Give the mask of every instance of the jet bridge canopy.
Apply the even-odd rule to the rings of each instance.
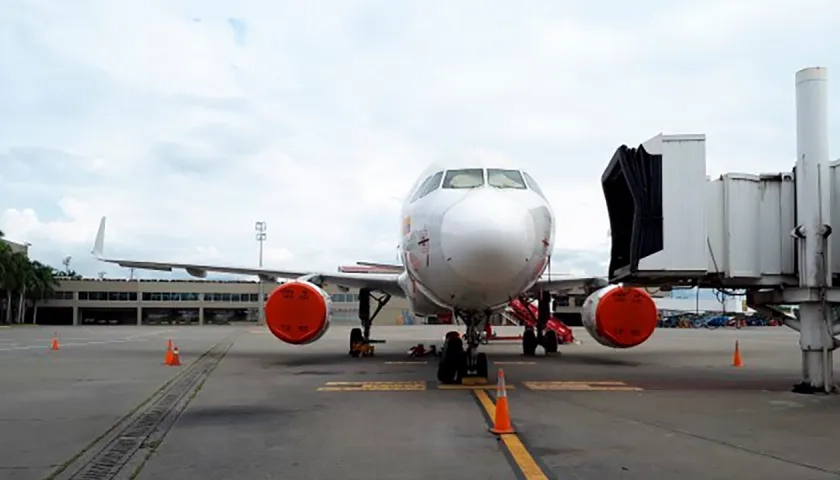
[[[602,177],[602,184],[607,206],[612,235],[611,240],[611,256],[608,276],[613,277],[618,269],[628,265],[631,272],[638,270],[639,260],[663,249],[662,176],[662,154],[649,154],[641,144],[638,148],[632,148],[622,145],[615,152]]]

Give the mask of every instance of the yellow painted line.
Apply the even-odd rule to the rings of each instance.
[[[420,381],[396,382],[386,382],[326,382],[325,386],[317,388],[317,391],[422,391],[426,390],[426,382]]]
[[[615,381],[592,381],[588,382],[582,381],[566,381],[530,382],[526,381],[522,384],[531,390],[546,391],[642,391],[642,388],[628,386],[625,382]]]
[[[525,480],[548,480],[548,477],[527,449],[516,433],[499,435],[518,467],[522,473]],[[478,399],[491,419],[495,419],[495,405],[485,391],[476,389],[473,393]]]
[[[495,389],[496,385],[489,384],[485,385],[456,385],[446,384],[438,384],[438,389],[441,390],[488,390]],[[506,388],[509,390],[511,389],[515,389],[515,386],[509,384]]]
[[[397,384],[401,385],[410,384],[421,384],[425,385],[427,383],[424,381],[330,381],[323,384],[329,386],[356,386],[364,384],[369,385],[392,385]]]
[[[488,385],[489,383],[486,378],[478,377],[467,377],[463,378],[461,384],[464,385]]]
[[[417,365],[426,364],[429,362],[425,361],[386,361],[385,364],[394,365]]]
[[[537,362],[529,361],[493,361],[492,363],[496,365],[535,365],[536,363]]]

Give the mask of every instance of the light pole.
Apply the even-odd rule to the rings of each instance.
[[[255,224],[256,235],[254,236],[259,243],[259,268],[263,268],[263,250],[264,242],[267,238],[266,229],[267,229],[266,222],[262,221],[257,221]],[[264,313],[265,297],[263,277],[259,275],[259,283],[258,310],[259,314],[258,321],[259,325],[265,325],[265,311]]]

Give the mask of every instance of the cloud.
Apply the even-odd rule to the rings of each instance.
[[[538,179],[559,219],[553,271],[605,274],[609,226],[598,179],[609,158],[620,143],[635,145],[658,133],[707,133],[709,173],[789,170],[795,154],[793,73],[802,67],[831,64],[840,45],[830,22],[840,14],[840,4],[829,1],[713,1],[691,4],[648,0],[617,7],[614,2],[531,2],[526,10],[500,2],[426,2],[419,4],[365,0],[303,3],[255,1],[175,3],[157,0],[122,5],[102,0],[67,3],[10,1],[0,19],[0,69],[5,73],[0,96],[0,227],[10,239],[31,242],[34,257],[57,265],[64,256],[73,255],[73,267],[86,274],[126,275],[123,271],[92,261],[88,254],[101,215],[109,216],[107,249],[110,254],[135,258],[257,265],[254,221],[268,222],[265,261],[267,266],[327,270],[359,260],[395,262],[400,200],[427,163],[449,154],[472,150],[513,158]]]

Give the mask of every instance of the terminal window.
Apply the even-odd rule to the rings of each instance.
[[[359,301],[359,294],[346,294],[340,293],[331,295],[331,300],[338,303],[355,302]]]
[[[97,292],[81,291],[77,293],[80,301],[107,301],[111,302],[122,301],[137,301],[137,292]]]

